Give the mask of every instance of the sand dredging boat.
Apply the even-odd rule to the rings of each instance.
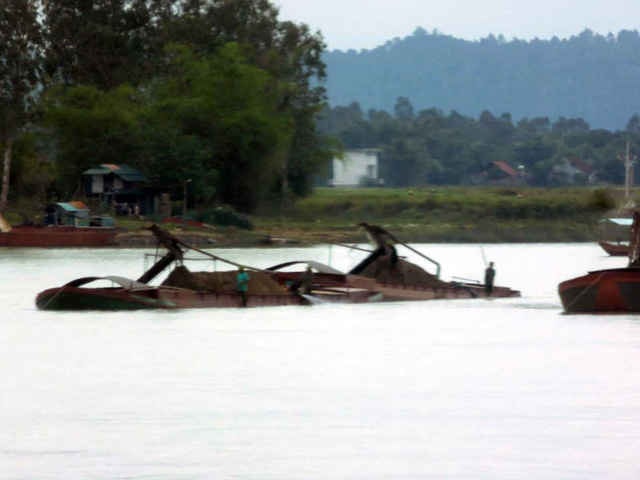
[[[260,269],[240,264],[188,245],[156,226],[149,227],[160,243],[168,252],[137,280],[115,276],[79,278],[59,287],[47,289],[37,295],[36,304],[40,310],[113,310],[203,308],[256,307],[262,306],[305,305],[317,303],[361,303],[365,302],[477,298],[486,296],[484,285],[472,282],[447,282],[440,279],[440,265],[434,260],[400,241],[384,229],[363,223],[361,225],[369,235],[375,246],[362,261],[346,274],[316,261],[291,261],[265,269]],[[192,272],[184,265],[185,251],[195,251],[208,258],[231,265],[236,270],[209,272]],[[399,243],[432,264],[436,270],[435,275],[398,256],[396,247]],[[237,292],[237,274],[241,267],[249,273],[248,287],[245,296]],[[520,296],[519,292],[506,287],[495,286],[491,297],[511,297]],[[154,286],[149,283],[175,262],[174,268],[160,285]],[[109,287],[91,287],[91,283],[109,281]]]
[[[558,292],[566,313],[613,313],[640,312],[640,214],[637,210],[633,215],[633,223],[631,229],[631,236],[628,265],[625,267],[591,271],[585,275],[561,282],[558,286]]]

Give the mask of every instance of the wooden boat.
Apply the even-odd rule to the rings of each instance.
[[[361,223],[370,240],[375,245],[375,250],[365,250],[370,254],[346,274],[338,275],[339,272],[314,274],[310,292],[320,298],[342,289],[369,292],[365,297],[367,301],[420,301],[440,299],[463,299],[492,297],[496,298],[519,297],[521,292],[502,286],[494,286],[489,296],[484,285],[479,283],[454,281],[448,282],[440,279],[440,264],[436,261],[403,242],[386,230],[378,226]],[[432,264],[435,268],[434,274],[428,272],[418,266],[399,257],[395,245],[401,245]],[[290,262],[269,268],[280,283],[291,284],[304,276],[304,272],[280,273],[281,268],[310,262]]]
[[[605,252],[611,256],[628,256],[630,247],[628,243],[619,243],[604,241],[599,241],[598,243]]]
[[[430,274],[419,267],[398,257],[394,244],[398,239],[379,227],[362,224],[375,237],[378,247],[347,274],[315,261],[295,261],[277,265],[265,270],[244,266],[188,245],[154,225],[150,228],[168,252],[136,281],[120,277],[83,277],[59,287],[47,289],[37,295],[36,304],[40,310],[114,310],[234,307],[248,306],[307,305],[317,303],[359,303],[377,301],[396,301],[477,298],[487,296],[484,286],[478,283],[446,282],[439,279],[440,264],[415,251],[438,266],[436,275]],[[247,296],[247,304],[243,305],[242,297],[235,290],[235,271],[217,272],[191,272],[183,265],[184,249],[189,249],[223,262],[250,270],[251,279]],[[153,286],[148,283],[174,262],[179,263],[161,285]],[[520,296],[519,292],[506,287],[494,287],[491,297],[509,297]],[[110,287],[90,287],[90,283],[102,280],[112,282]]]
[[[630,245],[628,241],[633,220],[632,215],[633,211],[623,210],[619,210],[616,215],[603,218],[599,221],[599,230],[600,240],[598,243],[603,250],[608,254],[612,256],[628,256]]]
[[[640,312],[640,216],[639,212],[634,212],[629,255],[629,262],[627,267],[592,271],[585,275],[561,282],[558,286],[559,295],[566,313],[607,313]]]
[[[251,273],[252,278],[245,306],[241,295],[235,291],[235,272],[191,272],[183,265],[184,249],[190,249],[204,254],[215,259],[240,267],[241,265],[187,245],[155,225],[150,228],[168,252],[140,277],[136,280],[113,276],[103,277],[85,277],[74,280],[64,285],[42,291],[36,296],[36,304],[39,309],[48,310],[120,310],[241,307],[291,305],[300,305],[309,303],[302,295],[281,286],[268,275],[255,268]],[[162,285],[155,286],[148,284],[174,262],[179,263]],[[113,285],[106,287],[91,287],[90,284],[97,281],[108,281]]]
[[[211,292],[180,288],[163,285],[152,286],[120,277],[109,276],[107,277],[89,277],[77,279],[62,286],[42,291],[36,298],[37,308],[44,310],[128,310],[151,309],[214,308],[243,307],[241,297],[234,291]],[[255,294],[247,296],[247,307],[293,305],[301,305],[309,303],[302,297],[284,291],[280,294]],[[88,288],[83,286],[99,280],[107,280],[116,286],[109,287]]]

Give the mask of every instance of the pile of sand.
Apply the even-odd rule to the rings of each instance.
[[[436,276],[429,273],[418,266],[399,258],[394,264],[388,256],[382,256],[377,259],[367,266],[359,275],[372,278],[381,283],[410,286],[431,287],[435,288],[445,286],[446,282],[439,280]]]
[[[198,291],[203,291],[215,293],[223,293],[236,292],[236,281],[237,271],[205,272],[191,272],[184,266],[177,266],[161,285],[183,288]],[[290,293],[267,274],[260,272],[252,271],[248,271],[250,278],[248,285],[248,295],[264,294],[277,295],[286,295]]]

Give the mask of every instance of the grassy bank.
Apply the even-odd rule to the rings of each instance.
[[[365,240],[364,234],[356,225],[362,221],[383,226],[405,241],[416,242],[551,242],[593,241],[598,238],[598,219],[610,212],[614,205],[623,203],[621,190],[584,188],[559,189],[452,187],[408,189],[376,188],[348,189],[319,188],[309,197],[288,203],[285,208],[264,208],[249,218],[254,228],[250,230],[240,228],[218,226],[202,230],[176,225],[164,224],[166,228],[190,241],[206,245],[249,245],[264,244],[267,237],[272,237],[277,244],[282,238],[306,243],[331,242],[361,242]],[[116,221],[121,232],[119,237],[123,246],[145,246],[153,243],[149,232],[142,229],[155,219],[138,220],[131,217],[118,217]],[[30,218],[36,218],[42,206],[16,205],[7,218],[14,224],[20,223],[19,211],[29,213]]]
[[[417,189],[340,189],[320,188],[311,196],[288,206],[283,212],[264,212],[251,218],[257,230],[285,237],[301,238],[311,241],[329,238],[336,240],[353,241],[363,238],[355,225],[362,221],[382,225],[408,241],[437,242],[535,242],[590,241],[597,238],[597,220],[615,205],[618,192],[587,188],[558,189],[441,187]]]

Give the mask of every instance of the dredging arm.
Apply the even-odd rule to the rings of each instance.
[[[154,224],[148,228],[154,235],[158,241],[158,243],[166,248],[169,251],[136,281],[146,284],[152,280],[175,261],[182,262],[184,258],[184,250],[192,250],[201,254],[222,262],[232,265],[239,268],[241,267],[249,270],[258,271],[262,270],[231,261],[192,246],[186,243]]]
[[[383,228],[375,225],[371,225],[365,222],[357,224],[364,228],[370,238],[378,247],[370,256],[366,258],[349,273],[356,274],[362,271],[372,262],[377,258],[386,253],[390,250],[392,255],[398,256],[392,243],[401,245],[433,264],[436,268],[436,277],[440,278],[441,267],[440,263],[424,254],[398,239],[392,234]]]
[[[138,282],[146,284],[152,280],[176,260],[182,261],[184,253],[180,245],[180,241],[169,233],[154,224],[149,229],[154,235],[160,244],[166,248],[169,251],[137,280]]]

